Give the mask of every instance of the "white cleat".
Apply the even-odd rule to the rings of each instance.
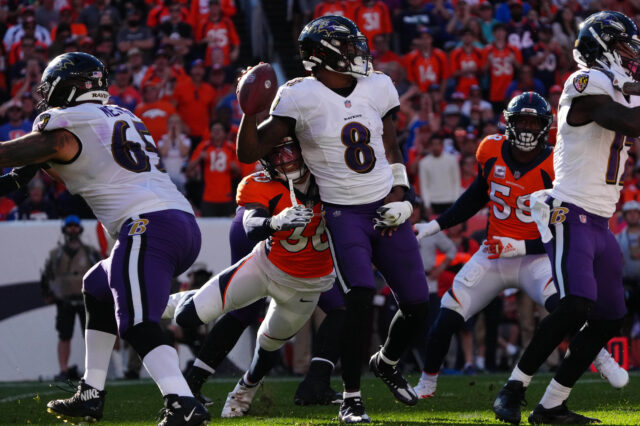
[[[413,388],[419,399],[424,399],[429,398],[434,396],[437,386],[437,375],[435,376],[431,376],[427,378],[421,377],[419,383]]]
[[[612,387],[620,389],[627,385],[629,381],[629,376],[627,371],[621,367],[609,353],[606,349],[602,349],[593,362],[594,367],[600,372],[601,376],[609,382]]]
[[[180,303],[188,297],[196,293],[197,290],[192,290],[188,291],[185,291],[171,294],[169,297],[168,303],[162,315],[161,319],[173,319],[175,315],[175,312]]]
[[[242,377],[236,385],[232,392],[229,393],[226,400],[221,413],[221,417],[224,418],[240,417],[245,416],[248,412],[251,404],[257,392],[261,382],[253,386],[246,385]]]

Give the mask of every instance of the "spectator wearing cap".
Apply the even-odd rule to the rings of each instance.
[[[461,32],[461,46],[453,49],[449,55],[449,61],[451,69],[451,77],[456,80],[456,91],[461,92],[468,97],[470,87],[474,85],[479,85],[479,78],[483,63],[483,55],[482,50],[474,45],[475,38],[470,28],[466,27]]]
[[[146,74],[149,67],[145,65],[141,49],[133,48],[128,51],[127,56],[127,60],[126,64],[128,68],[132,75],[132,82],[134,87],[138,89],[142,88],[142,82]]]
[[[460,193],[460,170],[456,155],[449,153],[444,150],[444,142],[441,136],[435,135],[430,138],[429,145],[430,155],[421,159],[418,165],[418,170],[420,193],[429,216],[433,214],[440,214],[453,204]]]
[[[36,24],[35,15],[35,10],[31,7],[24,7],[21,12],[19,18],[19,23],[11,27],[5,32],[3,40],[4,47],[8,51],[16,43],[20,41],[25,34],[28,34],[33,36],[40,42],[47,46],[51,45],[51,37],[48,29],[40,25]]]
[[[88,31],[86,26],[83,23],[75,21],[74,12],[70,6],[66,5],[61,8],[59,13],[60,17],[58,24],[52,27],[51,32],[51,38],[55,40],[59,25],[66,24],[70,26],[71,34],[77,37],[83,37],[88,35]]]
[[[537,40],[536,23],[528,19],[524,14],[524,7],[521,0],[508,0],[511,18],[507,24],[507,37],[508,43],[514,46],[520,50],[525,61],[534,53],[532,49]]]
[[[93,247],[83,243],[80,237],[83,231],[80,219],[77,215],[70,215],[65,218],[62,227],[63,241],[50,251],[46,260],[40,283],[43,297],[47,303],[55,303],[57,308],[55,326],[59,337],[57,351],[60,372],[54,379],[63,381],[69,379],[78,380],[79,376],[76,368],[70,368],[68,364],[71,351],[71,339],[73,335],[76,315],[78,317],[83,335],[84,334],[85,318],[85,313],[82,292],[82,279],[86,272],[101,259],[99,252]]]
[[[623,219],[626,224],[626,228],[615,237],[621,249],[623,257],[623,283],[625,290],[625,297],[628,311],[627,318],[632,320],[636,314],[640,314],[640,203],[637,201],[627,201],[622,208],[622,215]],[[629,325],[627,321],[627,328]]]
[[[395,33],[399,35],[400,51],[403,55],[412,50],[412,44],[413,40],[419,37],[419,29],[428,27],[431,23],[431,19],[427,9],[425,0],[407,0],[407,4],[405,8],[401,10],[396,20],[394,27],[396,29]]]
[[[471,116],[472,110],[475,106],[481,113],[481,117],[484,122],[493,118],[493,111],[491,103],[490,103],[483,99],[481,89],[479,85],[472,85],[469,89],[469,98],[465,100],[461,107],[461,113],[469,118]]]
[[[142,119],[154,140],[157,141],[167,132],[167,121],[170,116],[178,113],[171,102],[160,98],[160,86],[161,82],[155,78],[144,83],[142,90],[143,102],[137,105],[134,111],[135,114]]]
[[[7,141],[20,137],[30,132],[31,132],[32,123],[24,118],[23,105],[19,98],[17,99],[12,99],[4,104],[0,108],[0,114],[9,120],[4,125],[0,126],[0,140]]]
[[[438,133],[445,143],[445,149],[449,152],[457,152],[458,148],[453,145],[454,135],[455,128],[466,128],[469,122],[466,116],[462,115],[460,106],[457,103],[453,102],[446,106],[443,113],[441,126]]]
[[[215,90],[211,85],[204,81],[206,71],[203,60],[197,59],[191,64],[190,77],[185,79],[176,85],[173,96],[173,102],[182,119],[189,129],[189,135],[194,147],[202,140],[206,140],[208,136],[209,123],[211,120],[211,113],[215,106],[216,95]]]
[[[149,28],[144,25],[141,12],[134,7],[133,7],[128,10],[126,20],[126,26],[119,31],[116,38],[118,51],[122,54],[126,54],[130,49],[135,47],[141,49],[145,57],[149,58],[154,42],[153,34]]]
[[[213,65],[210,61],[211,51],[218,49],[222,50],[223,56],[223,65],[227,66],[238,59],[240,44],[240,39],[233,23],[230,19],[222,14],[221,6],[218,0],[212,0],[209,5],[209,12],[207,20],[196,34],[196,40],[206,49],[205,60],[205,64],[209,66]]]
[[[91,4],[87,4],[81,11],[79,15],[78,22],[84,24],[86,28],[91,30],[91,34],[95,36],[95,31],[99,26],[102,15],[107,14],[111,15],[111,21],[117,29],[121,23],[120,15],[117,9],[111,5],[111,0],[94,0]]]
[[[558,60],[564,53],[562,49],[558,43],[552,39],[552,31],[550,26],[546,25],[541,25],[538,30],[538,41],[533,47],[534,54],[530,57],[528,61],[535,71],[535,77],[539,79],[543,84],[547,88],[551,87],[555,82]]]
[[[113,82],[109,87],[108,91],[110,95],[110,102],[127,109],[133,112],[138,104],[142,101],[141,95],[133,86],[131,72],[126,64],[121,64],[115,68],[115,78]]]
[[[437,84],[441,86],[440,92],[444,94],[446,80],[449,76],[448,60],[446,54],[441,50],[433,46],[433,36],[427,28],[423,28],[417,42],[417,49],[408,54],[403,58],[407,72],[408,80],[417,85],[421,92],[426,92],[431,84]]]
[[[193,29],[191,25],[184,21],[183,14],[187,12],[180,3],[176,1],[169,4],[168,9],[168,17],[159,24],[157,28],[157,37],[160,45],[172,45],[175,51],[181,58],[188,54],[189,50],[193,43]]]
[[[525,63],[518,71],[518,78],[510,83],[506,91],[506,99],[509,100],[515,96],[516,91],[523,93],[529,91],[537,92],[544,97],[546,96],[546,88],[540,80],[534,77],[534,69],[529,65]]]
[[[501,23],[496,23],[493,29],[494,41],[485,48],[483,60],[483,70],[489,73],[489,101],[492,103],[495,116],[500,114],[506,105],[506,90],[513,78],[516,68],[522,64],[522,56],[520,51],[507,43],[507,31],[505,25]]]
[[[380,0],[363,0],[361,4],[356,6],[353,12],[352,18],[358,27],[368,40],[373,40],[375,36],[380,34],[385,35],[390,35],[393,31],[389,10],[386,4]]]

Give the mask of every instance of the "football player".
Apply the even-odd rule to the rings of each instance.
[[[558,296],[552,281],[551,266],[546,255],[528,203],[530,193],[551,187],[554,176],[552,147],[546,143],[553,118],[550,104],[536,92],[526,92],[513,98],[504,112],[507,133],[487,136],[480,144],[477,150],[478,173],[476,179],[451,208],[429,223],[415,225],[420,239],[463,222],[470,218],[488,203],[490,209],[488,233],[489,238],[457,274],[452,287],[442,298],[440,314],[429,332],[424,370],[415,391],[421,399],[435,394],[439,369],[448,351],[452,335],[458,331],[467,320],[479,312],[504,290],[516,287],[525,292],[537,303],[543,306],[550,312],[558,305]],[[615,362],[604,348],[597,358],[596,365],[610,367]],[[625,371],[626,380],[615,384],[622,388],[628,379]]]
[[[254,357],[251,366],[228,396],[222,411],[222,417],[238,417],[246,414],[263,378],[273,366],[278,354],[278,349],[302,327],[313,313],[321,293],[332,288],[335,278],[317,187],[302,159],[298,143],[290,138],[274,148],[263,161],[266,171],[246,176],[239,186],[237,198],[239,206],[244,206],[243,225],[248,238],[260,241],[250,254],[211,279],[200,290],[172,295],[164,317],[175,315],[177,323],[184,327],[194,327],[211,322],[224,313],[246,306],[269,295],[272,299],[266,315],[259,329]]]
[[[0,145],[0,167],[47,163],[64,182],[70,192],[81,195],[110,234],[117,242],[109,257],[95,265],[84,277],[83,289],[87,321],[85,337],[86,360],[85,374],[72,398],[50,401],[47,405],[48,411],[65,420],[80,419],[95,421],[102,417],[105,394],[104,388],[110,356],[117,335],[128,341],[136,351],[163,394],[165,406],[159,417],[160,425],[199,424],[211,417],[201,403],[194,398],[179,368],[177,353],[167,340],[158,323],[168,299],[172,277],[185,271],[197,257],[201,243],[200,232],[190,205],[166,174],[154,143],[142,121],[129,111],[109,104],[107,70],[99,60],[86,53],[72,52],[60,55],[51,61],[45,70],[38,90],[43,99],[41,105],[45,110],[36,119],[31,133]]]
[[[555,180],[551,192],[534,193],[531,198],[532,211],[552,267],[554,282],[560,297],[559,306],[541,322],[506,384],[495,398],[493,409],[499,419],[519,424],[521,406],[525,392],[534,373],[565,336],[577,332],[570,344],[568,354],[562,361],[539,403],[529,415],[529,422],[537,424],[579,424],[600,422],[568,410],[566,403],[572,388],[600,350],[619,330],[625,311],[624,292],[622,282],[622,253],[607,224],[616,209],[632,137],[640,136],[640,98],[623,93],[625,83],[637,86],[640,60],[640,41],[634,21],[619,12],[603,11],[590,16],[581,24],[573,55],[580,67],[565,82],[558,112],[558,133],[554,159]]]
[[[417,242],[408,219],[412,210],[411,202],[406,197],[409,187],[408,177],[396,139],[394,115],[399,106],[398,94],[390,78],[372,70],[371,57],[367,40],[351,20],[338,16],[322,16],[308,23],[302,30],[299,41],[303,66],[313,75],[292,80],[281,86],[272,105],[270,117],[258,127],[255,115],[244,115],[237,138],[238,160],[249,163],[261,158],[285,136],[295,136],[300,142],[302,154],[318,185],[324,209],[331,249],[339,280],[344,287],[347,312],[344,329],[345,348],[342,355],[344,399],[339,412],[339,420],[352,423],[369,422],[360,392],[361,361],[366,328],[375,288],[372,262],[386,279],[399,304],[399,310],[393,320],[384,346],[371,357],[369,364],[372,371],[385,382],[398,401],[410,405],[417,404],[416,394],[397,369],[397,363],[409,343],[423,326],[428,316],[428,288]]]

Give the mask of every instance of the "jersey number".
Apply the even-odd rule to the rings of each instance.
[[[621,153],[624,147],[633,145],[633,140],[619,133],[615,133],[614,138],[611,145],[605,179],[606,184],[613,185],[617,183],[622,186],[625,173],[620,176],[620,180],[618,183],[618,175],[620,167]]]
[[[510,216],[512,208],[508,205],[505,200],[498,196],[498,194],[508,197],[510,193],[511,188],[507,186],[499,184],[495,182],[491,182],[490,193],[490,199],[495,203],[492,208],[493,216],[500,220],[505,220]],[[520,196],[516,199],[516,205],[515,214],[517,219],[524,223],[530,223],[534,221],[530,213],[530,208],[526,203],[529,198],[529,194]],[[498,206],[502,206],[500,210]]]
[[[280,241],[281,244],[288,252],[295,253],[302,251],[308,244],[309,238],[302,235],[305,228],[301,226],[294,229],[290,236],[285,240]],[[321,220],[316,229],[315,233],[311,238],[311,242],[312,246],[316,251],[320,252],[328,249],[329,245],[326,235],[324,233],[325,229],[324,220]]]
[[[357,173],[364,174],[370,172],[374,167],[376,160],[375,154],[373,148],[369,145],[370,141],[370,133],[369,129],[360,123],[356,122],[349,122],[342,128],[341,135],[341,143],[347,147],[344,154],[344,157],[347,167]]]
[[[127,121],[119,120],[114,125],[111,148],[114,159],[120,166],[132,172],[138,173],[150,171],[150,162],[149,158],[145,152],[155,153],[159,160],[155,165],[156,169],[162,172],[166,172],[161,158],[155,145],[150,137],[150,134],[143,122],[134,121],[133,124],[139,138],[139,140],[127,140],[127,130],[130,126]],[[144,151],[141,146],[142,142],[144,145]]]

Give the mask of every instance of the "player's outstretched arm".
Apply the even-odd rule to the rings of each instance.
[[[28,183],[32,179],[36,172],[40,169],[41,165],[37,164],[38,165],[31,165],[15,168],[5,175],[0,176],[0,196],[3,196],[15,191]]]
[[[249,164],[259,160],[267,155],[276,145],[280,144],[285,136],[294,136],[295,122],[294,120],[276,116],[271,116],[258,126],[256,115],[248,115],[244,114],[242,118],[237,137],[236,146],[238,161]]]
[[[56,130],[44,132],[32,132],[19,138],[9,141],[0,143],[0,168],[21,166],[46,162],[51,161],[67,162],[72,160],[76,156],[80,149],[80,143],[76,137],[69,131],[62,129],[56,129]]]
[[[629,108],[615,101],[606,95],[593,95],[574,98],[572,102],[570,110],[567,117],[567,123],[573,126],[578,126],[587,124],[593,121],[607,129],[618,132],[624,135],[634,137],[640,136],[640,107]]]

